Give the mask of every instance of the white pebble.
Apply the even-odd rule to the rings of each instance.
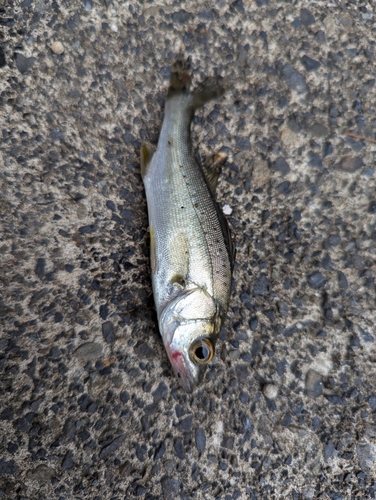
[[[112,31],[117,32],[118,32],[118,28],[116,24],[111,24],[110,27]]]
[[[60,55],[64,52],[64,48],[63,44],[59,41],[56,41],[51,44],[51,50],[56,54]]]
[[[225,215],[231,215],[233,211],[233,209],[228,205],[224,205],[222,210]]]
[[[266,384],[263,388],[263,393],[266,398],[270,399],[274,399],[277,397],[278,393],[278,389],[275,385],[271,384]]]

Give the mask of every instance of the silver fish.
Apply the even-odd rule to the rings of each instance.
[[[234,259],[234,248],[226,218],[214,198],[219,173],[218,169],[200,166],[193,153],[190,129],[195,110],[223,92],[220,84],[203,86],[195,92],[189,92],[186,88],[189,77],[185,71],[173,71],[165,106],[165,115],[155,155],[146,143],[142,144],[140,153],[141,169],[147,200],[150,231],[150,248],[153,291],[160,331],[169,359],[183,389],[190,393],[202,379],[207,366],[214,356],[215,344],[227,311],[230,297],[232,270]]]

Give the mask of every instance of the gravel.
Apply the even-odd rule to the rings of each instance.
[[[322,2],[302,3],[267,0],[203,3],[191,2],[158,4],[115,0],[71,2],[26,1],[1,3],[0,72],[1,81],[0,258],[0,424],[0,497],[7,500],[26,499],[236,499],[332,499],[375,498],[376,492],[376,395],[374,379],[376,214],[375,139],[375,78],[370,69],[376,52],[374,14],[367,2]],[[171,64],[181,53],[191,61],[194,88],[209,76],[222,75],[230,88],[226,95],[197,112],[192,129],[193,144],[208,162],[218,154],[223,159],[217,199],[222,207],[232,207],[229,216],[237,251],[230,306],[213,361],[201,386],[191,396],[182,392],[172,372],[158,330],[151,289],[147,211],[139,164],[141,141],[157,144]]]

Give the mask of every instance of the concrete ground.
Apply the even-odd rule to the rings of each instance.
[[[292,0],[181,1],[59,0],[0,0],[0,150],[1,158],[0,181],[0,374],[0,497],[7,500],[60,499],[120,500],[127,499],[370,499],[376,497],[376,352],[375,348],[376,198],[375,154],[376,150],[376,6],[369,0],[296,1]],[[181,54],[190,59],[194,86],[208,76],[222,75],[232,89],[222,98],[202,108],[193,122],[193,143],[208,160],[221,151],[226,157],[218,188],[218,201],[232,210],[229,220],[236,238],[237,256],[230,307],[214,360],[201,387],[191,395],[183,394],[173,376],[158,333],[150,282],[146,202],[138,164],[141,140],[158,141],[171,63]]]

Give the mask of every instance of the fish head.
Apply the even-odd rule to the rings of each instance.
[[[180,384],[186,392],[191,393],[196,386],[201,382],[207,367],[214,355],[215,351],[213,335],[212,334],[214,325],[209,321],[197,320],[177,325],[173,333],[172,342],[165,344],[166,351],[170,360],[172,366]]]
[[[216,308],[211,298],[205,302],[206,294],[199,293],[194,296],[194,291],[184,295],[169,305],[163,313],[160,319],[160,329],[168,357],[180,384],[186,392],[191,393],[201,381],[208,365],[215,355],[215,344],[220,328],[221,322],[216,313]],[[195,304],[199,298],[203,299],[199,304]]]

